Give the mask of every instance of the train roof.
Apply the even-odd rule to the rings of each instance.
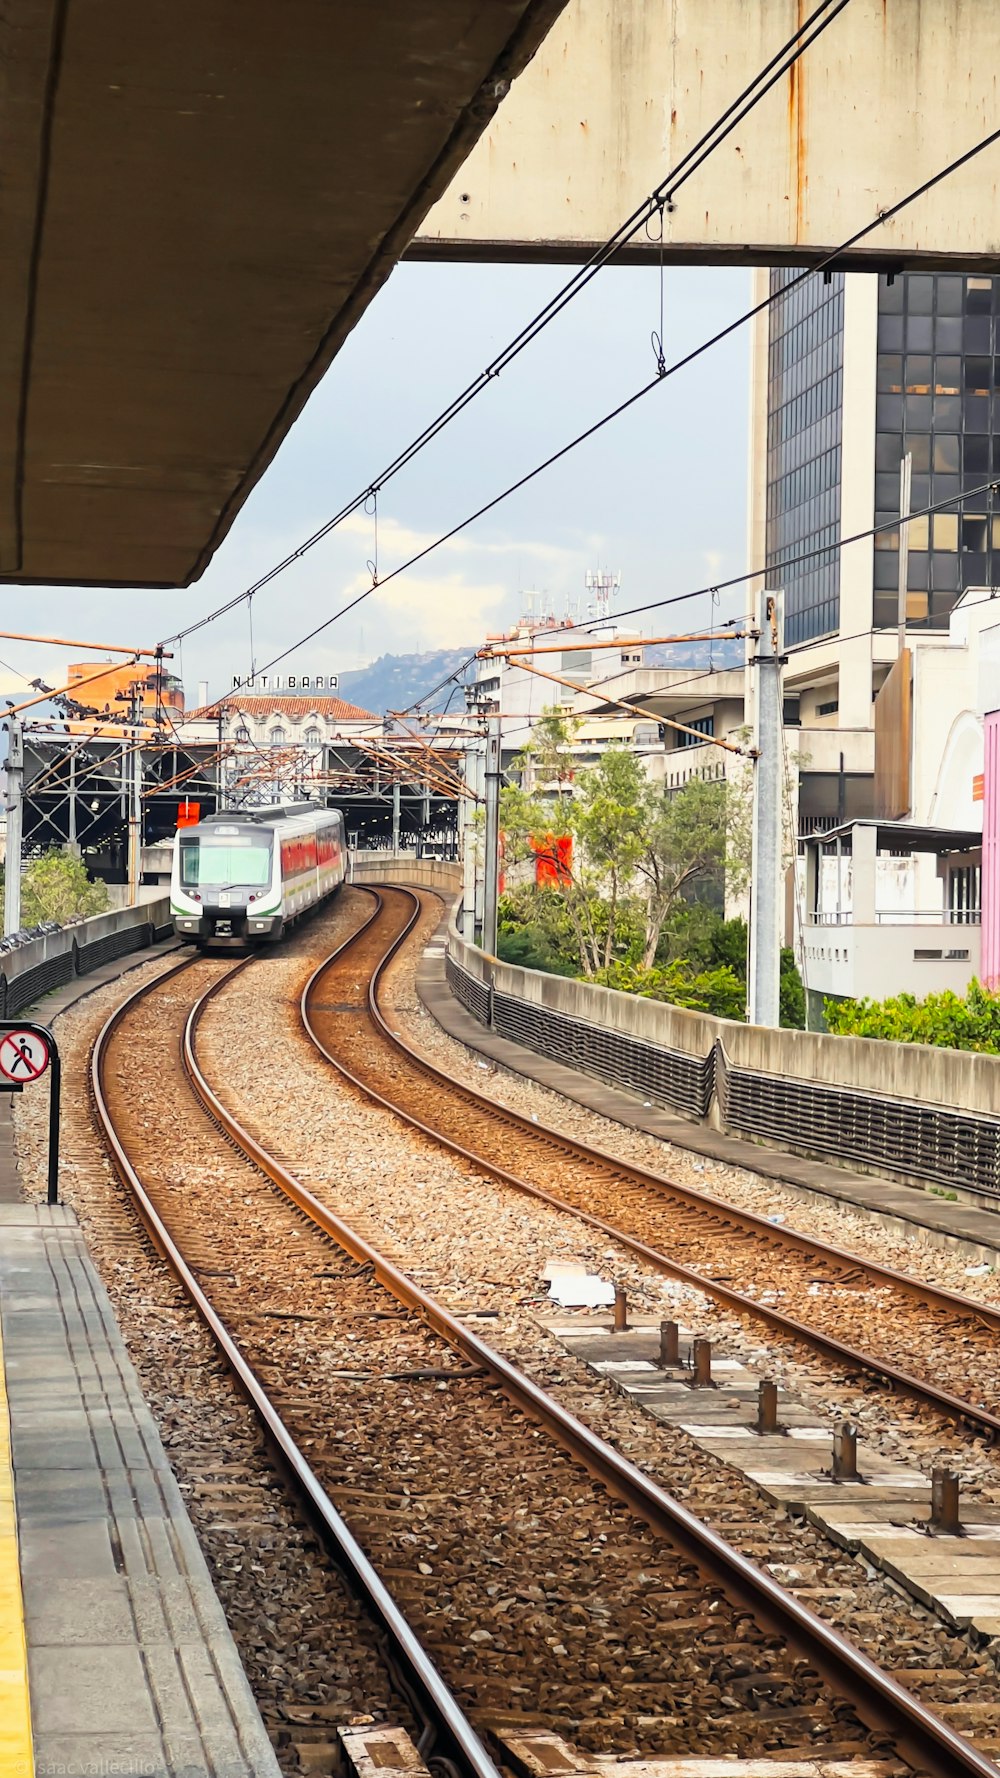
[[[343,822],[343,814],[338,808],[314,808],[308,811],[302,810],[286,814],[281,808],[251,813],[246,811],[222,812],[177,830],[181,835],[201,832],[250,834],[263,831],[279,834],[283,837],[314,832],[319,828],[337,821]]]

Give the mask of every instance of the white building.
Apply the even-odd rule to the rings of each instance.
[[[590,730],[587,750],[597,755],[603,743],[624,738],[648,739],[649,722],[630,721],[625,711],[612,726],[596,723],[587,690],[594,680],[606,678],[609,673],[642,665],[642,639],[622,631],[610,617],[574,622],[550,616],[524,616],[510,631],[487,636],[485,646],[494,651],[494,657],[477,660],[474,699],[499,707],[504,758],[508,759],[524,748],[540,715],[555,707],[568,717],[585,719]],[[516,658],[506,659],[502,650],[509,649]],[[525,665],[516,660],[517,654],[525,656]]]
[[[227,797],[231,804],[280,802],[299,795],[323,772],[335,745],[382,732],[382,718],[347,702],[337,696],[317,693],[291,694],[234,690],[216,705],[206,705],[189,713],[180,728],[181,738],[190,742],[222,743]]]

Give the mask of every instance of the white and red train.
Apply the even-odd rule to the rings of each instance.
[[[189,943],[230,945],[276,942],[299,916],[334,893],[346,878],[347,856],[343,815],[337,809],[300,813],[278,810],[262,811],[259,818],[221,814],[179,829],[175,837],[171,878],[171,918],[176,935]]]

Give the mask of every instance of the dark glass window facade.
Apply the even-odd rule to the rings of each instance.
[[[788,289],[799,272],[777,268],[770,273],[766,558],[771,583],[785,590],[785,642],[791,646],[838,629],[840,567],[839,558],[843,373],[844,276],[817,274]],[[796,563],[793,559],[806,551],[818,551],[808,562]]]
[[[907,273],[892,282],[879,279],[875,488],[875,524],[889,524],[899,517],[899,465],[905,450],[912,455],[911,507],[914,511],[974,488],[1000,471],[1000,277]],[[969,586],[1000,584],[1000,517],[994,518],[984,495],[942,512],[912,521],[908,532],[907,623],[916,627],[944,628],[959,593]],[[874,627],[896,627],[898,606],[898,531],[892,527],[875,540]]]

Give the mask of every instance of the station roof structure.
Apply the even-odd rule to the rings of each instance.
[[[245,0],[237,7],[198,0],[12,0],[0,19],[4,93],[0,133],[0,582],[184,586],[199,576],[336,352],[491,118],[512,79],[528,62],[566,0],[381,0]]]

